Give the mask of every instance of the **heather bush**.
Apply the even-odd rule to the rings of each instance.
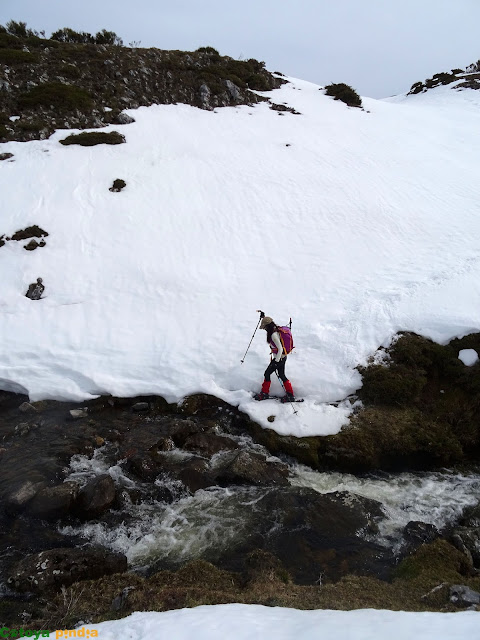
[[[108,144],[113,145],[125,143],[126,141],[124,136],[115,131],[110,133],[100,132],[83,132],[79,134],[73,134],[62,140],[59,142],[63,145],[95,146],[101,144]]]
[[[0,48],[0,64],[10,65],[25,64],[31,64],[36,62],[37,58],[34,54],[20,49],[16,49]]]
[[[81,88],[58,82],[50,82],[41,84],[20,95],[18,100],[19,106],[28,109],[33,109],[40,106],[45,107],[53,106],[59,109],[66,109],[70,110],[74,109],[83,110],[88,109],[92,105],[92,100],[88,92]]]
[[[362,105],[361,98],[352,87],[344,83],[338,83],[336,84],[330,84],[325,87],[326,91],[326,95],[330,96],[335,98],[335,100],[339,100],[343,102],[349,106],[356,107],[361,107]]]
[[[122,179],[115,179],[112,185],[109,189],[109,191],[114,192],[119,192],[124,188],[126,187],[126,182]]]

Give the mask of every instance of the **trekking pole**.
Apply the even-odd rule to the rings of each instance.
[[[260,310],[255,311],[261,314],[260,315],[260,316],[255,330],[253,334],[249,344],[243,358],[241,361],[242,365],[244,361],[248,351],[250,347],[256,332],[257,331],[261,321],[265,316],[264,312]]]
[[[275,370],[276,375],[284,390],[285,394],[287,394],[284,384],[282,380],[279,375],[277,370]],[[295,415],[298,415],[298,411],[294,407],[292,402],[288,402],[291,406]]]

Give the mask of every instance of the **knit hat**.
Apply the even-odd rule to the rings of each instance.
[[[260,329],[265,329],[266,326],[273,322],[273,320],[271,317],[265,316],[262,320],[260,325]]]

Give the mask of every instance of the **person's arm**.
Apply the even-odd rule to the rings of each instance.
[[[279,362],[283,354],[283,346],[280,339],[279,335],[277,331],[276,331],[272,333],[272,340],[278,350],[276,355],[275,353],[275,362]]]

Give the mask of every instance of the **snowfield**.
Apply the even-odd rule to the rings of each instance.
[[[121,131],[127,144],[86,148],[58,144],[72,131],[58,131],[47,141],[0,144],[0,152],[14,153],[13,161],[0,162],[1,217],[0,236],[36,224],[49,233],[45,247],[25,252],[25,242],[10,241],[0,248],[0,388],[27,393],[32,401],[47,398],[81,401],[102,394],[125,396],[160,394],[172,403],[193,392],[208,392],[234,404],[262,424],[284,434],[321,435],[336,433],[347,420],[352,406],[344,399],[362,384],[356,368],[400,330],[414,331],[441,343],[480,329],[480,207],[478,171],[480,164],[480,93],[441,87],[424,94],[382,100],[364,99],[364,110],[349,107],[328,97],[314,84],[290,78],[280,89],[265,93],[274,102],[294,107],[302,115],[280,114],[263,104],[207,112],[185,105],[152,106],[128,112],[137,122],[104,129]],[[287,372],[297,396],[306,398],[295,416],[291,406],[272,401],[256,403],[250,393],[259,390],[269,358],[264,332],[258,331],[243,365],[241,361],[258,321],[257,308],[284,325],[292,318],[296,349],[288,359]],[[32,301],[24,296],[29,284],[42,276],[46,288],[44,300]],[[120,194],[108,191],[116,177],[128,184]],[[271,392],[282,392],[275,377]]]
[[[278,640],[291,640],[296,637],[305,640],[372,640],[376,638],[394,640],[472,640],[477,637],[480,614],[472,611],[456,613],[411,613],[369,609],[350,611],[337,611],[325,610],[303,611],[292,609],[254,605],[230,604],[199,607],[158,613],[152,612],[137,612],[126,618],[82,627],[86,638],[88,630],[97,630],[97,636],[103,640],[117,640],[124,637],[133,640],[190,640],[194,637],[198,640],[259,640],[272,637]],[[68,636],[57,633],[49,635],[52,640]]]

